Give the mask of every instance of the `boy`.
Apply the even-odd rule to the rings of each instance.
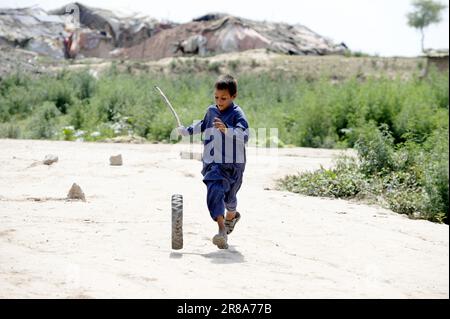
[[[231,233],[241,216],[236,210],[237,206],[236,195],[241,186],[246,162],[245,145],[249,139],[248,128],[248,122],[243,110],[233,102],[237,96],[237,81],[229,74],[218,79],[215,84],[215,105],[209,106],[203,120],[187,128],[183,127],[177,127],[178,133],[183,136],[204,133],[203,170],[202,168],[203,181],[207,187],[207,204],[211,217],[218,225],[219,231],[213,238],[213,242],[220,249],[228,249],[227,235]],[[224,217],[225,207],[227,212]]]

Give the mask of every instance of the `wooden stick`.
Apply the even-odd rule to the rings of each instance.
[[[178,116],[176,112],[168,99],[162,91],[158,86],[155,86],[155,88],[161,95],[169,108],[174,116],[176,120],[178,127],[182,126],[182,125]]]

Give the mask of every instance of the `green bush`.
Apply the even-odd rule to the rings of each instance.
[[[18,72],[7,75],[5,78],[0,78],[0,95],[6,96],[11,88],[18,87],[26,87],[29,85],[30,81],[31,80],[29,76],[23,73]]]
[[[443,73],[433,68],[429,73],[425,81],[425,85],[428,89],[430,93],[429,93],[432,98],[433,104],[448,111],[449,105],[449,72]]]
[[[448,222],[449,198],[449,175],[448,128],[443,130],[436,130],[422,145],[412,140],[395,146],[385,126],[378,128],[371,126],[362,131],[356,146],[358,153],[358,159],[349,160],[343,157],[334,168],[303,173],[296,176],[287,176],[279,181],[279,187],[294,192],[312,196],[320,196],[363,199],[384,205],[395,212],[408,215],[417,218],[422,218],[437,222]]]
[[[71,141],[75,140],[75,128],[72,126],[65,126],[67,127],[63,127],[62,130],[63,139],[67,141]]]
[[[73,87],[75,96],[80,100],[85,100],[89,99],[94,96],[95,92],[97,88],[97,82],[95,78],[86,70],[86,71],[76,73],[72,75],[70,79]]]
[[[0,123],[0,138],[7,138],[16,139],[21,137],[21,130],[19,126],[15,124],[11,123]]]
[[[390,209],[395,212],[409,215],[413,217],[419,215],[423,208],[423,195],[420,190],[400,189],[393,191],[386,194],[385,197]]]
[[[356,162],[351,158],[344,158],[339,159],[335,168],[327,169],[321,167],[318,171],[302,173],[297,175],[291,175],[279,180],[278,185],[282,188],[292,192],[304,194],[310,196],[317,196],[339,198],[352,198],[359,194],[364,187],[364,175],[359,172]]]
[[[2,99],[1,113],[3,114],[3,121],[11,120],[14,116],[25,117],[30,115],[33,111],[37,103],[40,103],[35,98],[35,96],[32,91],[31,93],[29,88],[22,86],[14,86],[9,88],[7,96]]]
[[[394,166],[393,161],[394,148],[393,147],[393,139],[386,125],[381,125],[380,128],[376,128],[372,122],[368,127],[359,130],[359,138],[355,145],[355,149],[357,150],[361,162],[360,166],[361,170],[366,176],[379,175],[384,175],[392,170]]]
[[[426,213],[428,218],[434,219],[448,223],[449,201],[449,141],[448,136],[449,133],[448,128],[435,131],[431,137],[426,141],[424,154],[419,160],[423,169],[423,183],[426,194]]]
[[[5,122],[10,120],[9,108],[8,107],[5,99],[1,94],[0,96],[0,123]]]
[[[60,114],[60,112],[54,103],[50,102],[46,102],[38,108],[35,115],[32,117],[28,127],[29,138],[38,139],[51,139],[55,136],[57,132],[57,128],[58,120],[57,118]]]
[[[56,107],[62,114],[66,114],[73,102],[72,94],[73,90],[69,83],[63,80],[52,81],[51,85],[49,85],[48,90],[48,101],[54,102]]]
[[[312,81],[300,75],[287,75],[283,72],[271,71],[257,74],[243,73],[238,75],[239,95],[236,102],[242,106],[252,127],[278,128],[280,140],[289,145],[332,148],[353,147],[359,138],[359,132],[373,122],[375,126],[387,125],[395,143],[400,143],[412,138],[418,142],[423,142],[435,129],[448,127],[448,76],[432,72],[429,78],[414,78],[406,81],[402,79],[370,78],[365,81],[355,78],[336,83],[331,82],[327,76]],[[213,103],[213,85],[221,65],[218,61],[203,67],[211,73],[181,74],[167,75],[151,72],[139,75],[120,72],[119,65],[115,64],[97,80],[87,71],[76,72],[62,71],[54,76],[46,75],[30,78],[20,75],[12,75],[0,81],[0,122],[29,118],[35,111],[36,107],[47,101],[53,102],[63,115],[68,115],[72,122],[63,124],[91,130],[101,123],[112,122],[119,118],[127,117],[133,133],[154,138],[168,139],[160,132],[170,132],[174,125],[170,113],[153,87],[159,85],[175,106],[185,124],[201,119],[207,106]],[[163,117],[164,128],[150,122]],[[151,128],[158,131],[151,134]]]
[[[73,126],[75,130],[76,129],[80,129],[86,127],[86,122],[88,119],[91,112],[89,112],[88,107],[90,106],[86,106],[81,103],[78,104],[73,106],[70,111],[69,114],[69,124]]]

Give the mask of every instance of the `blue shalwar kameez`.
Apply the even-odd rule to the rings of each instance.
[[[203,120],[187,128],[190,135],[198,133],[204,133],[203,169],[202,168],[203,181],[207,187],[207,205],[212,219],[216,221],[218,216],[224,216],[225,210],[235,211],[237,206],[237,200],[236,195],[241,186],[246,163],[246,157],[245,146],[249,137],[248,127],[248,122],[244,113],[238,105],[232,103],[226,110],[220,111],[216,105],[210,106],[207,110]],[[217,116],[227,127],[227,132],[224,134],[214,127],[213,121]]]

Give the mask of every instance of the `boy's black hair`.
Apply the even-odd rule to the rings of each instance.
[[[235,79],[230,75],[224,75],[226,76],[222,76],[216,81],[215,86],[215,88],[219,90],[228,90],[230,95],[230,96],[234,96],[237,92],[237,80]]]

